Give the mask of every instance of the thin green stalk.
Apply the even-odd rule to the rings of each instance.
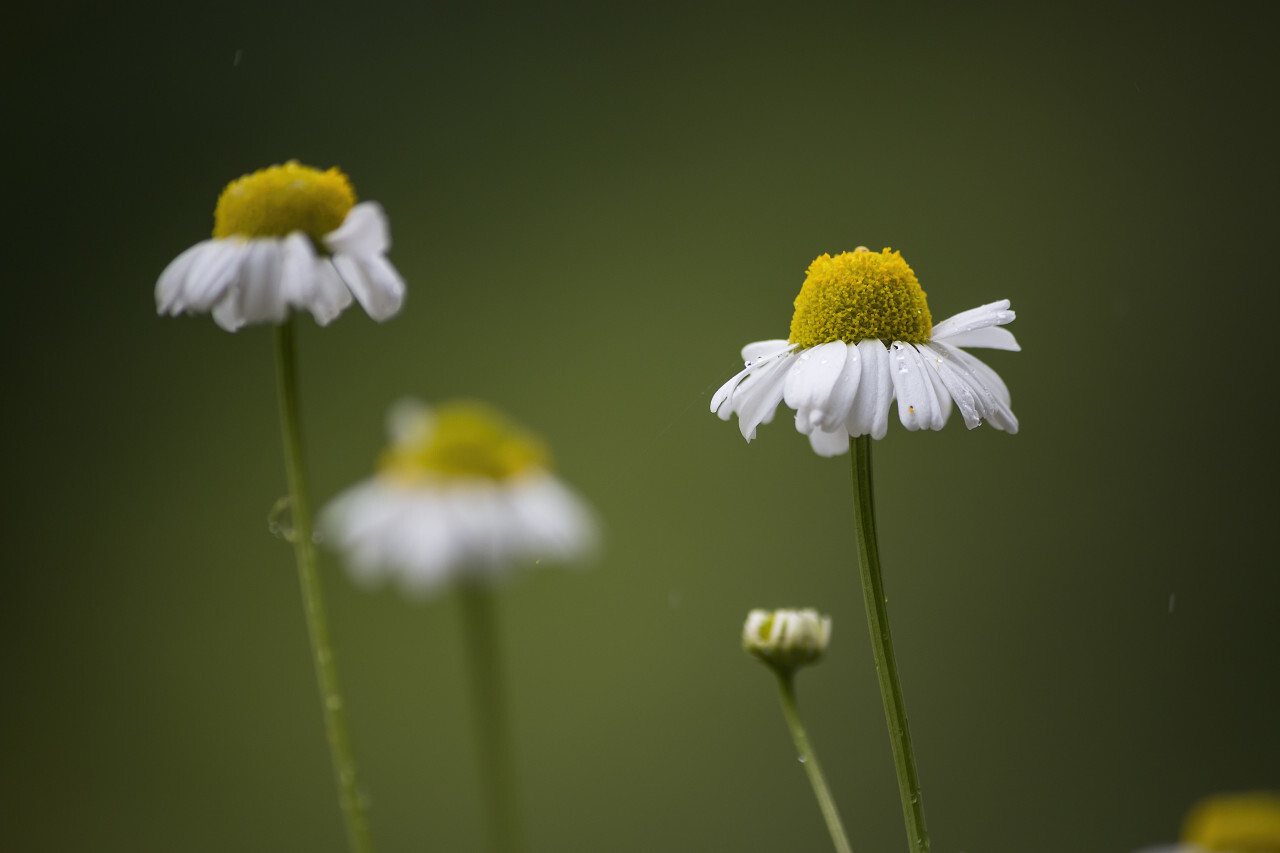
[[[778,679],[782,707],[795,744],[806,771],[837,853],[851,853],[851,849],[835,804],[828,788],[817,758],[799,716],[794,691],[794,672],[780,669],[774,669]]]
[[[347,728],[345,706],[340,692],[318,571],[303,456],[297,387],[297,375],[294,339],[294,322],[292,318],[275,327],[276,365],[279,406],[290,500],[294,545],[305,614],[313,655],[327,737],[350,849],[354,853],[371,853],[372,848],[365,805],[359,791],[354,760]]]
[[[521,847],[521,819],[512,748],[508,731],[507,706],[495,602],[490,585],[482,581],[459,583],[459,591],[468,660],[468,671],[480,775],[489,834],[490,849],[497,853],[516,853]]]
[[[871,462],[871,438],[866,435],[850,439],[855,511],[855,529],[864,600],[880,689],[888,724],[908,839],[912,853],[928,853],[929,844],[916,765],[889,627],[875,525]]]

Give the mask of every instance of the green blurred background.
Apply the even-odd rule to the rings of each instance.
[[[1024,352],[983,355],[1010,385],[1023,432],[966,431],[958,415],[937,435],[892,430],[874,449],[887,588],[934,846],[937,852],[1126,851],[1174,838],[1187,807],[1210,792],[1280,786],[1273,354],[1264,335],[1276,314],[1275,17],[1214,6],[849,4],[230,4],[9,7],[2,31],[10,246],[3,317],[7,504],[2,631],[3,847],[15,850],[339,851],[344,848],[291,555],[265,521],[284,488],[268,329],[223,333],[207,318],[157,319],[153,283],[175,254],[208,234],[217,193],[233,177],[288,158],[347,170],[361,196],[384,204],[410,294],[402,315],[379,327],[354,308],[327,330],[301,324],[302,395],[315,499],[322,501],[371,470],[387,406],[399,396],[487,398],[550,440],[561,473],[597,506],[608,546],[590,569],[527,572],[505,587],[500,599],[531,851],[824,850],[829,844],[765,672],[738,650],[741,621],[752,606],[816,605],[835,618],[829,661],[800,677],[800,701],[857,851],[903,849],[902,822],[853,558],[848,460],[817,458],[783,412],[750,446],[707,411],[710,394],[739,367],[743,343],[787,334],[792,301],[813,256],[863,245],[901,249],[927,289],[935,319],[1007,296]],[[455,602],[360,591],[330,553],[321,567],[379,850],[478,850],[482,833]]]

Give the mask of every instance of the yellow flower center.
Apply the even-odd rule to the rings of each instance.
[[[809,267],[806,279],[796,300],[789,341],[806,348],[838,340],[851,343],[874,338],[887,342],[925,343],[930,337],[932,322],[925,295],[914,273],[898,253],[886,248],[879,254],[860,247],[853,252],[818,257]]]
[[[239,178],[228,184],[219,197],[215,212],[214,238],[223,238],[236,235],[247,237],[282,237],[297,230],[307,234],[318,248],[323,248],[322,238],[339,227],[355,203],[356,196],[347,176],[335,167],[324,172],[290,161],[281,166],[273,166]]]
[[[502,481],[536,468],[547,469],[550,464],[549,452],[540,440],[517,427],[492,408],[479,403],[461,402],[441,406],[424,415],[418,427],[401,437],[381,455],[378,466],[379,475],[410,484],[432,479],[455,477],[479,477]]]
[[[1199,803],[1188,817],[1183,834],[1184,841],[1211,851],[1230,851],[1234,853],[1280,853],[1280,793],[1255,793],[1213,797]]]

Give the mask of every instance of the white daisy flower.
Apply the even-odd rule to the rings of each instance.
[[[830,639],[831,619],[811,608],[805,609],[751,610],[744,624],[742,640],[744,651],[769,665],[787,671],[816,662],[824,656]]]
[[[374,202],[357,203],[347,176],[334,167],[324,172],[291,161],[238,178],[224,189],[216,205],[213,237],[186,249],[163,270],[156,287],[157,313],[168,315],[210,313],[217,324],[229,332],[251,324],[284,322],[291,308],[310,311],[319,325],[327,325],[351,304],[353,296],[374,320],[385,321],[399,312],[405,293],[405,282],[384,255],[390,246],[389,228],[382,207]]]
[[[392,577],[411,593],[426,594],[459,575],[492,580],[521,564],[580,561],[594,550],[598,535],[593,513],[573,491],[550,473],[545,445],[481,403],[455,403],[431,409],[409,399],[393,406],[388,422],[391,444],[380,459],[377,474],[340,494],[321,513],[319,527],[324,542],[344,552],[355,580],[370,584]]]
[[[899,420],[907,430],[942,429],[955,402],[970,429],[985,420],[999,430],[1016,433],[1019,424],[1011,409],[1008,389],[996,373],[962,347],[983,347],[1019,351],[1014,335],[1001,327],[1016,318],[1007,299],[972,309],[934,325],[916,276],[898,252],[873,253],[862,247],[835,257],[825,254],[815,260],[796,299],[790,338],[749,343],[741,352],[747,365],[714,394],[709,408],[724,421],[737,414],[742,435],[750,442],[760,424],[769,422],[781,401],[796,410],[795,425],[821,456],[835,456],[847,451],[850,437],[869,435],[878,440],[887,433],[890,405],[896,398]]]

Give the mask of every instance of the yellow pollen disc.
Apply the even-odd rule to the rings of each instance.
[[[813,261],[796,300],[789,341],[806,348],[837,340],[852,343],[874,338],[887,342],[925,343],[930,337],[932,322],[924,293],[914,273],[898,253],[886,248],[879,254],[861,248],[832,257],[826,253]]]
[[[297,230],[307,234],[318,247],[323,248],[322,238],[339,227],[357,199],[347,176],[336,168],[322,171],[290,161],[283,165],[270,167],[239,178],[228,184],[219,197],[215,212],[214,238],[222,238],[237,235],[248,237],[282,237]]]
[[[423,417],[422,428],[402,438],[382,453],[378,466],[379,474],[398,481],[410,483],[449,477],[480,477],[501,481],[535,469],[549,469],[551,456],[540,440],[511,423],[497,411],[483,404],[471,402],[459,402],[440,406]]]
[[[1209,851],[1230,851],[1234,853],[1280,853],[1280,793],[1253,793],[1220,796],[1207,799],[1198,804],[1188,816],[1183,833],[1183,840]]]

